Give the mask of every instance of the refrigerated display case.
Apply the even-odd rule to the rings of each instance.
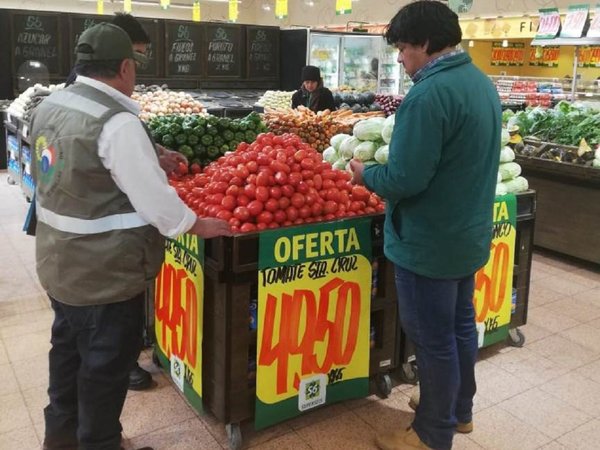
[[[350,89],[360,91],[376,91],[378,86],[378,75],[381,57],[380,53],[383,42],[382,38],[378,36],[343,36],[342,39],[342,70],[340,76],[340,86]]]
[[[308,64],[315,66],[320,68],[324,84],[328,89],[336,89],[339,87],[340,61],[341,35],[334,35],[310,33],[310,49],[309,53]]]
[[[400,90],[400,80],[401,66],[397,61],[398,50],[394,47],[383,43],[381,47],[381,54],[379,62],[379,76],[378,93],[393,95],[399,94]]]

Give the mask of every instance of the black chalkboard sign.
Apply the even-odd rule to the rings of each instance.
[[[70,63],[71,67],[74,66],[76,59],[75,49],[76,49],[77,42],[82,33],[89,28],[99,23],[110,21],[111,17],[103,16],[75,15],[70,15],[69,38],[69,45]]]
[[[166,22],[166,59],[167,77],[172,76],[200,76],[202,67],[201,60],[201,53],[204,31],[202,25],[192,22]]]
[[[11,46],[14,70],[17,74],[22,64],[28,61],[36,61],[45,65],[50,75],[59,75],[62,65],[62,54],[60,50],[59,16],[52,14],[42,14],[32,11],[31,13],[21,12],[13,12],[11,19]]]
[[[241,77],[242,73],[242,27],[238,25],[212,23],[206,25],[207,34],[206,47],[207,77]]]
[[[279,78],[279,28],[273,27],[264,27],[246,26],[246,33],[247,65],[248,78]]]
[[[163,43],[161,39],[162,35],[159,31],[159,22],[155,19],[138,19],[138,20],[148,35],[151,41],[146,48],[146,55],[148,58],[148,62],[137,68],[137,75],[140,76],[159,77],[159,53],[163,47]]]

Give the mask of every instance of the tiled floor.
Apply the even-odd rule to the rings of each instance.
[[[526,450],[531,449],[559,450],[563,449],[596,450],[600,448],[600,272],[545,254],[536,253],[534,257],[529,315],[529,323],[521,329],[526,337],[526,346],[520,349],[500,345],[483,351],[477,367],[478,389],[475,405],[475,430],[471,435],[456,435],[454,449]],[[24,235],[21,228],[27,207],[19,188],[7,184],[5,171],[0,178],[0,450],[26,450],[39,448],[43,432],[43,408],[46,403],[49,337],[52,314],[35,274],[33,239]],[[250,424],[243,426],[244,443],[248,447],[266,449],[374,449],[374,436],[381,431],[409,425],[412,415],[406,401],[414,387],[402,384],[385,401],[374,397],[335,405],[260,432],[254,432]],[[166,377],[154,367],[148,352],[142,356],[142,366],[153,372],[157,386],[150,391],[129,393],[121,419],[128,449],[149,445],[157,449],[227,449],[227,438],[222,425],[209,415],[198,416],[178,394]]]

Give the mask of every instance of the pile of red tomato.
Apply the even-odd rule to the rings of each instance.
[[[186,204],[202,217],[215,217],[229,221],[234,233],[244,233],[300,224],[317,222],[380,212],[384,211],[384,205],[380,197],[361,186],[351,185],[351,173],[332,169],[331,164],[323,160],[321,155],[297,136],[292,134],[276,135],[268,133],[259,135],[253,144],[240,143],[236,151],[220,158],[209,165],[200,173],[172,177],[170,181]]]

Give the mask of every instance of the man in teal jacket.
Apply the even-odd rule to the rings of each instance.
[[[411,428],[378,437],[379,448],[386,449],[423,448],[450,449],[454,431],[467,432],[472,430],[472,404],[476,388],[474,370],[477,351],[477,339],[473,303],[474,274],[488,260],[492,234],[492,215],[500,149],[501,109],[499,98],[490,80],[473,65],[469,56],[456,48],[462,39],[457,15],[440,2],[418,1],[403,7],[392,20],[385,35],[387,41],[399,49],[398,60],[415,83],[397,111],[395,126],[390,143],[388,165],[364,167],[358,160],[351,161],[355,183],[362,183],[386,199],[385,254],[395,264],[400,319],[405,332],[415,344],[420,380],[420,400],[412,401],[417,413]]]

